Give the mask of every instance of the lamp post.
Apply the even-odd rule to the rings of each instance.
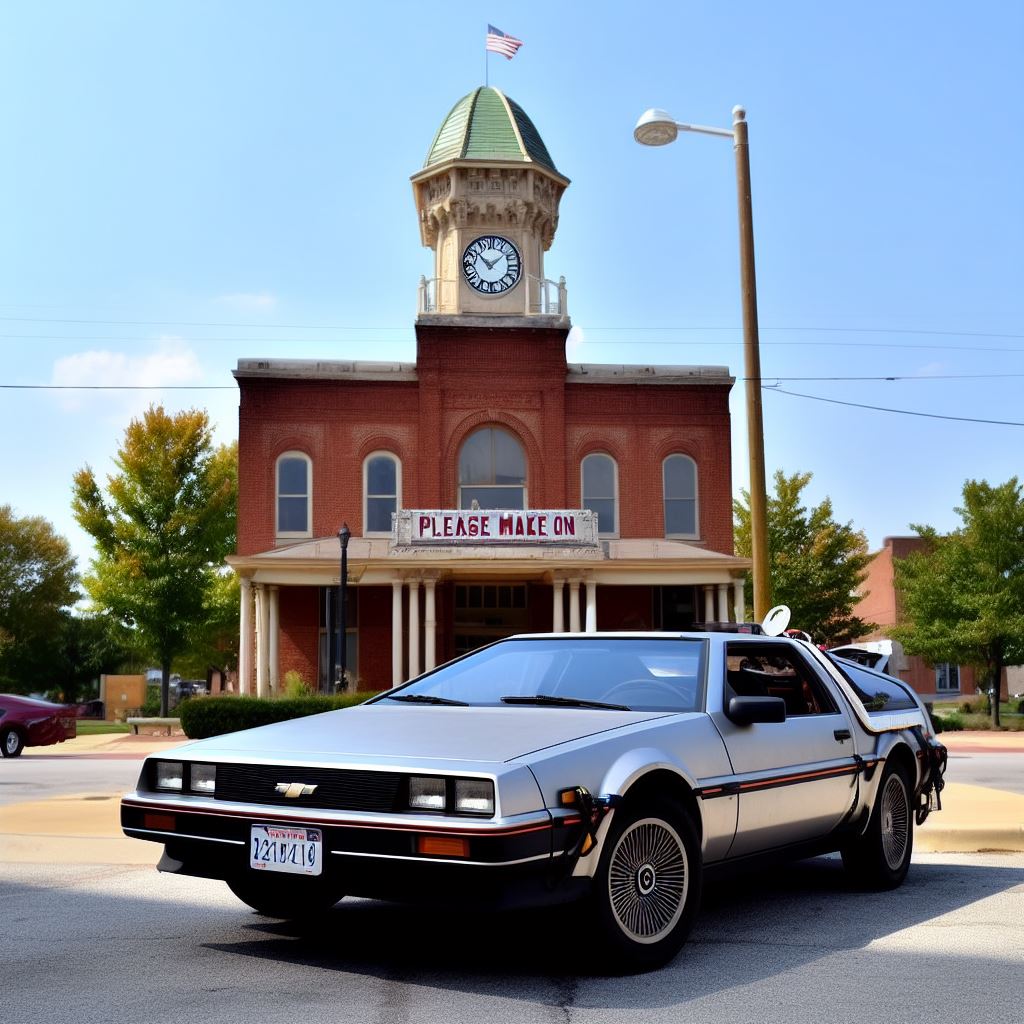
[[[673,142],[681,131],[732,138],[734,146],[738,200],[741,285],[746,387],[746,406],[750,485],[752,572],[755,621],[761,621],[769,609],[769,583],[766,492],[760,367],[748,136],[746,113],[742,106],[733,107],[733,129],[726,129],[680,123],[663,110],[649,109],[639,119],[634,130],[634,139],[642,145],[661,146]]]
[[[342,526],[338,534],[340,546],[339,604],[338,633],[339,671],[336,689],[344,690],[346,686],[347,650],[346,614],[347,608],[347,550],[351,532],[346,522]]]

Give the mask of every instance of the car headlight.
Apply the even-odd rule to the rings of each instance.
[[[455,784],[455,808],[457,813],[494,815],[494,787],[492,781],[484,779],[456,779]]]
[[[192,764],[190,768],[190,787],[193,792],[212,795],[215,793],[216,773],[216,766],[211,764]]]
[[[446,807],[446,780],[442,777],[414,777],[409,779],[409,806],[414,809],[421,810],[444,811]]]
[[[181,791],[183,787],[183,764],[179,762],[157,761],[156,768],[155,786],[158,790]]]

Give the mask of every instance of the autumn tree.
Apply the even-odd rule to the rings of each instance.
[[[51,523],[41,516],[18,517],[9,504],[0,507],[0,689],[25,693],[48,686],[55,641],[62,631],[69,607],[78,599],[76,563],[66,539],[55,532]]]
[[[114,462],[118,472],[108,476],[105,494],[88,465],[75,474],[73,508],[77,521],[94,538],[97,554],[83,583],[95,604],[134,630],[161,667],[161,715],[167,715],[172,660],[186,652],[204,625],[225,556],[234,549],[236,532],[237,479],[237,446],[214,447],[208,416],[204,410],[190,410],[171,415],[157,405],[129,425]]]
[[[835,522],[830,498],[809,510],[802,503],[802,493],[812,478],[812,473],[794,473],[791,477],[778,470],[774,474],[775,493],[767,498],[767,516],[769,559],[769,591],[772,603],[783,603],[791,608],[793,625],[806,631],[819,643],[833,644],[870,632],[875,624],[864,621],[854,614],[858,588],[865,578],[870,557],[865,536],[849,524]],[[737,554],[751,556],[750,502],[748,491],[743,490],[741,500],[734,501],[734,529]],[[752,606],[752,584],[749,573],[746,583],[746,604]]]
[[[1003,666],[1024,663],[1024,501],[1017,477],[994,487],[985,482],[968,480],[963,486],[963,505],[955,509],[963,525],[944,537],[930,527],[915,525],[911,527],[926,540],[925,549],[896,562],[896,584],[901,603],[903,622],[891,632],[910,654],[922,655],[930,663],[946,662],[971,665],[983,670],[984,685],[991,692],[990,707],[993,727],[999,727],[999,690]]]

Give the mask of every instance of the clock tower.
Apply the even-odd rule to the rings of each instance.
[[[412,179],[423,245],[434,250],[434,276],[421,280],[419,310],[421,322],[459,317],[549,318],[567,325],[565,280],[554,281],[544,278],[544,252],[550,248],[557,227],[559,199],[570,181],[558,172],[538,131],[521,107],[495,88],[479,87],[458,101],[442,123],[429,150],[424,166]]]

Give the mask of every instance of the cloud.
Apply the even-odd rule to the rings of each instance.
[[[267,312],[277,308],[277,296],[264,292],[262,293],[231,293],[218,296],[216,301],[222,304],[227,305],[239,311],[250,312]]]
[[[55,387],[84,389],[60,392],[59,402],[66,412],[78,411],[97,400],[112,411],[124,412],[126,406],[134,410],[146,408],[151,403],[160,401],[160,387],[200,383],[203,377],[203,371],[197,356],[183,338],[164,336],[156,340],[150,352],[139,352],[131,348],[124,350],[90,350],[63,357],[54,362],[50,383]],[[123,402],[114,397],[122,393],[115,389],[140,388],[145,390],[123,392]]]

